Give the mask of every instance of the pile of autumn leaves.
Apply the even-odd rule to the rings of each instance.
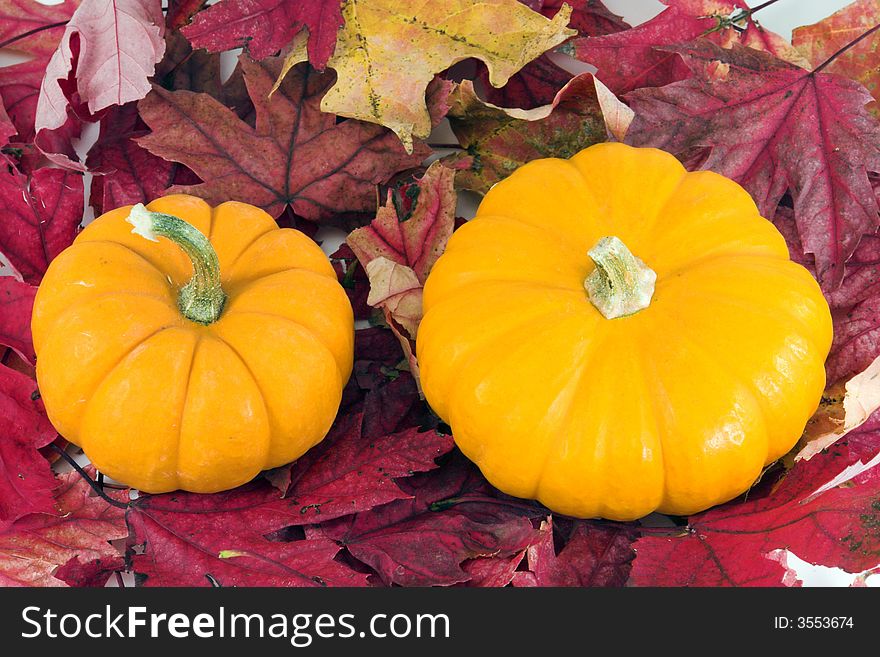
[[[408,3],[395,0],[222,0],[206,9],[199,0],[172,1],[164,16],[159,0],[69,0],[51,7],[21,0],[0,0],[0,44],[32,58],[0,70],[0,145],[6,166],[0,176],[0,249],[16,275],[0,278],[0,343],[6,346],[0,373],[0,585],[100,585],[123,571],[148,585],[323,585],[608,586],[625,584],[776,585],[793,582],[790,553],[812,563],[843,568],[861,583],[880,560],[880,490],[878,421],[870,418],[825,451],[769,472],[746,499],[656,528],[555,517],[545,507],[498,493],[454,448],[452,437],[419,396],[413,342],[421,315],[421,286],[455,227],[456,190],[483,192],[521,163],[543,156],[566,157],[595,142],[613,139],[668,149],[693,168],[710,168],[741,182],[785,235],[794,257],[814,271],[835,313],[835,341],[827,366],[833,394],[880,355],[880,217],[874,190],[880,167],[880,131],[871,94],[878,82],[878,3],[863,0],[818,24],[795,31],[794,45],[763,29],[740,0],[666,0],[664,12],[633,29],[595,0],[464,1],[453,19],[445,3]],[[140,495],[98,487],[76,472],[55,476],[51,443],[64,447],[44,415],[34,380],[29,321],[34,292],[49,261],[72,241],[83,217],[85,171],[92,173],[89,202],[96,212],[155,198],[170,189],[196,194],[216,203],[233,198],[261,206],[281,222],[314,234],[319,225],[343,227],[350,237],[332,259],[358,316],[374,325],[356,332],[355,367],[329,438],[296,462],[227,493]],[[433,150],[424,139],[446,118],[459,144],[426,170],[419,168]],[[83,160],[73,148],[85,122],[99,122],[100,135]],[[223,81],[218,52],[245,46],[234,73]],[[557,64],[568,55],[593,65],[598,72],[573,76]]]

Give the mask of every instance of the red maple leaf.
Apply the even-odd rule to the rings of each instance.
[[[91,185],[90,201],[97,215],[124,205],[148,202],[160,196],[176,182],[198,182],[194,175],[181,165],[155,156],[138,144],[136,139],[150,132],[139,118],[136,105],[131,103],[121,107],[112,109],[100,120],[100,133],[98,139],[88,152],[87,166],[94,174]]]
[[[317,69],[322,70],[335,49],[337,31],[343,24],[341,0],[224,0],[197,14],[190,25],[181,30],[194,46],[214,51],[245,47],[253,59],[259,60],[275,54],[290,43],[294,37],[306,27],[308,34],[308,46],[309,60]]]
[[[874,232],[878,226],[878,205],[867,173],[880,171],[880,124],[864,109],[871,96],[857,83],[816,71],[810,72],[778,60],[771,55],[736,45],[728,50],[702,39],[687,46],[671,50],[682,55],[696,77],[655,89],[640,89],[626,96],[636,114],[625,140],[633,145],[659,147],[736,180],[752,194],[763,216],[772,218],[783,195],[790,190],[799,237],[805,250],[815,256],[817,276],[828,291],[842,283],[844,265],[864,234]]]
[[[3,206],[3,220],[0,224],[0,250],[27,283],[38,284],[50,261],[73,241],[82,219],[84,201],[83,179],[80,174],[59,169],[44,168],[36,171],[29,177],[5,166],[0,173],[0,202]]]
[[[109,578],[115,574],[126,570],[125,560],[121,554],[112,556],[102,555],[81,562],[79,556],[75,556],[53,573],[54,578],[60,580],[71,587],[78,587],[101,588],[105,587]]]
[[[142,507],[136,507],[127,515],[136,544],[144,544],[144,552],[132,555],[132,568],[145,586],[272,586],[295,587],[338,586],[362,586],[366,584],[366,576],[333,559],[341,548],[332,541],[324,539],[307,539],[291,541],[272,541],[253,533],[242,531],[233,532],[220,523],[193,522],[194,516],[184,513],[160,519]]]
[[[401,487],[411,495],[411,499],[401,500],[314,527],[311,533],[341,541],[350,554],[376,571],[383,583],[411,586],[451,585],[468,581],[470,576],[464,565],[469,560],[485,557],[509,559],[522,552],[537,538],[537,531],[529,520],[547,514],[546,509],[533,504],[499,499],[472,464],[455,451],[439,470],[414,476],[400,482]]]
[[[350,120],[337,123],[334,115],[320,112],[320,99],[335,79],[332,73],[316,73],[306,64],[297,65],[285,78],[278,91],[268,97],[283,62],[275,58],[256,63],[243,55],[240,61],[248,91],[256,109],[256,127],[252,127],[211,96],[184,91],[169,92],[158,87],[138,105],[142,117],[153,132],[137,141],[155,155],[188,165],[204,182],[196,186],[176,186],[171,190],[194,194],[216,203],[228,200],[242,200],[261,207],[277,218],[289,206],[298,215],[313,221],[326,220],[339,214],[369,212],[375,208],[375,186],[388,180],[394,173],[417,165],[429,152],[425,146],[417,147],[412,155],[407,155],[395,135],[381,126]]]
[[[53,441],[57,434],[47,418],[34,381],[27,376],[0,364],[0,530],[7,528],[11,523],[28,514],[36,512],[50,512],[54,508],[51,492],[57,485],[48,462],[37,450]]]
[[[690,71],[677,52],[666,47],[684,44],[700,37],[709,38],[720,45],[727,46],[738,43],[757,49],[767,50],[781,58],[803,65],[808,63],[781,37],[764,29],[754,21],[747,4],[740,0],[661,0],[668,7],[654,18],[631,29],[604,36],[581,38],[571,42],[570,49],[576,57],[597,67],[597,76],[617,95],[639,88],[661,86],[690,77]],[[741,18],[737,21],[746,23],[743,31],[736,30],[730,17],[738,14]]]
[[[554,543],[553,518],[542,524],[542,536],[527,549],[528,570],[516,574],[513,580],[515,586],[566,587],[619,587],[624,585],[628,578],[634,554],[631,545],[636,535],[634,529],[625,525],[604,524],[575,521],[570,528],[564,546],[557,555]]]
[[[664,586],[776,586],[793,583],[782,564],[781,550],[787,550],[809,563],[838,567],[857,574],[876,565],[880,551],[880,468],[876,467],[880,442],[878,421],[873,420],[820,454],[798,462],[768,494],[748,497],[691,517],[682,537],[645,536],[635,543],[636,557],[632,572],[632,582],[637,585]]]
[[[77,472],[60,476],[54,498],[58,508],[58,515],[46,513],[35,513],[22,517],[0,534],[0,586],[64,586],[64,582],[52,576],[56,569],[75,558],[85,561],[118,560],[119,554],[109,541],[125,538],[129,534],[125,524],[123,510],[92,494],[92,489]]]
[[[30,322],[36,290],[33,286],[20,282],[9,276],[0,276],[0,344],[12,348],[19,356],[32,365],[36,362],[31,336]]]
[[[363,412],[342,414],[328,437],[280,475],[277,470],[272,477],[275,482],[282,482],[286,497],[267,482],[259,480],[238,489],[211,495],[176,493],[141,497],[133,504],[128,516],[138,541],[147,543],[143,554],[134,556],[133,568],[152,585],[207,585],[213,581],[222,585],[362,585],[365,577],[332,560],[340,548],[333,541],[320,537],[314,540],[271,541],[264,537],[291,526],[327,521],[394,501],[413,497],[398,484],[418,471],[437,467],[433,460],[453,447],[451,437],[414,428],[390,435],[370,436],[363,434]]]
[[[302,457],[289,468],[289,483],[286,487],[286,496],[289,506],[298,508],[300,517],[289,524],[303,524],[322,521],[357,512],[409,496],[395,484],[395,479],[435,468],[434,459],[451,450],[453,445],[452,437],[432,431],[421,432],[415,427],[394,434],[364,433],[364,414],[351,412],[340,417],[328,437]]]

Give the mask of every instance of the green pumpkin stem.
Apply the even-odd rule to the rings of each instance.
[[[610,319],[625,317],[636,313],[648,307],[655,289],[656,273],[640,259],[632,254],[623,242],[615,236],[608,236],[600,239],[588,253],[596,266],[583,283],[590,300],[605,318]]]
[[[157,237],[162,236],[168,238],[180,247],[192,261],[194,275],[179,291],[178,306],[182,314],[191,321],[206,325],[211,324],[219,318],[225,304],[227,296],[221,287],[219,261],[216,253],[208,238],[192,225],[176,216],[150,211],[142,204],[137,204],[132,209],[126,220],[134,227],[132,232],[151,241],[158,241]]]

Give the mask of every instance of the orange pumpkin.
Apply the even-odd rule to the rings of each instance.
[[[418,329],[417,354],[425,396],[438,415],[450,424],[458,446],[498,489],[519,497],[538,499],[555,511],[575,516],[631,520],[655,511],[689,515],[747,491],[768,465],[792,448],[819,403],[825,383],[824,364],[832,339],[830,311],[817,283],[803,267],[791,261],[783,238],[739,185],[713,172],[687,172],[671,154],[610,143],[589,147],[569,160],[541,159],[525,165],[487,192],[474,219],[455,232],[424,286],[424,317]]]
[[[294,229],[280,229],[268,214],[248,204],[229,202],[213,208],[199,198],[175,194],[154,201],[147,207],[123,207],[104,214],[82,231],[73,244],[52,262],[37,293],[32,320],[38,384],[50,419],[61,435],[81,447],[100,471],[121,482],[152,493],[181,489],[210,493],[238,486],[263,470],[291,462],[324,437],[334,419],[353,361],[353,312],[326,256],[312,240]]]

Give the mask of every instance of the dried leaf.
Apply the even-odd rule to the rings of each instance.
[[[830,407],[820,407],[820,414],[832,421],[833,429],[823,431],[829,422],[820,422],[814,417],[808,425],[805,435],[800,441],[805,444],[796,456],[795,460],[803,459],[807,460],[826,449],[849,433],[867,422],[873,413],[880,408],[880,356],[866,369],[845,383],[845,393],[838,403]],[[842,418],[834,422],[839,414],[842,410]]]
[[[422,289],[431,268],[443,251],[454,229],[456,197],[453,185],[453,171],[436,161],[429,168],[421,179],[389,194],[385,205],[378,210],[376,217],[370,225],[353,231],[346,240],[369,278],[370,290],[366,302],[373,307],[381,308],[389,327],[398,338],[413,375],[418,383],[418,367],[414,353],[414,342],[422,315]]]
[[[366,213],[375,208],[375,186],[401,170],[416,166],[428,152],[422,145],[408,157],[392,133],[380,127],[350,120],[337,123],[333,115],[320,112],[319,100],[332,82],[332,74],[312,72],[306,64],[297,66],[270,99],[269,92],[282,64],[274,58],[257,63],[242,55],[240,61],[248,91],[256,109],[256,127],[252,127],[210,96],[184,91],[169,92],[158,87],[138,105],[142,117],[153,132],[137,141],[156,156],[185,164],[205,182],[198,185],[172,187],[172,191],[196,194],[215,204],[228,200],[240,200],[259,206],[277,218],[288,206],[298,215],[312,221],[324,221],[346,213]]]
[[[704,40],[671,51],[681,54],[697,77],[655,89],[640,89],[626,96],[636,115],[626,137],[632,145],[660,147],[682,157],[697,150],[706,155],[701,167],[719,172],[739,182],[752,194],[763,216],[773,217],[784,192],[791,190],[798,233],[805,251],[814,255],[818,279],[827,291],[839,287],[844,275],[844,265],[864,234],[874,232],[880,223],[878,205],[867,173],[880,170],[880,125],[863,107],[871,98],[859,84],[834,76],[809,72],[778,60],[771,55],[737,46],[727,50]],[[727,67],[726,79],[717,78],[718,62]]]
[[[431,131],[431,120],[424,100],[426,88],[434,76],[455,62],[470,57],[481,59],[488,66],[490,82],[497,87],[503,86],[511,76],[531,60],[576,33],[566,28],[571,12],[566,5],[551,21],[514,0],[458,0],[441,3],[422,3],[418,8],[400,0],[348,0],[343,7],[344,28],[338,34],[336,49],[327,65],[337,71],[338,80],[320,103],[323,111],[385,125],[397,133],[409,153],[413,147],[413,136],[425,139]],[[294,48],[287,60],[287,66],[304,59],[301,48]]]
[[[445,162],[457,169],[456,180],[457,186],[485,193],[495,183],[505,178],[521,165],[531,160],[544,157],[568,158],[584,148],[607,139],[608,131],[598,93],[600,83],[588,72],[571,79],[555,97],[552,104],[530,110],[498,108],[479,99],[470,81],[463,81],[450,97],[451,107],[448,116],[452,129],[464,150],[447,158]],[[602,98],[617,131],[625,121],[620,117],[630,110],[614,107],[623,105],[603,87]]]
[[[856,0],[825,19],[814,24],[797,28],[792,33],[792,43],[813,66],[820,66],[839,50],[875,26],[880,22],[880,5],[874,0]],[[880,35],[876,33],[837,56],[829,65],[826,70],[849,78],[863,84],[876,99],[880,90],[880,69],[877,65],[877,59],[880,54]],[[876,115],[880,114],[876,101],[870,103],[869,110]]]
[[[370,225],[353,231],[346,240],[364,267],[377,258],[382,257],[394,263],[408,266],[422,285],[433,265],[445,249],[446,244],[454,229],[456,200],[453,184],[454,171],[436,161],[428,169],[422,178],[393,192],[389,192],[385,205],[380,208]],[[411,204],[409,208],[400,208],[402,198],[406,198]]]

